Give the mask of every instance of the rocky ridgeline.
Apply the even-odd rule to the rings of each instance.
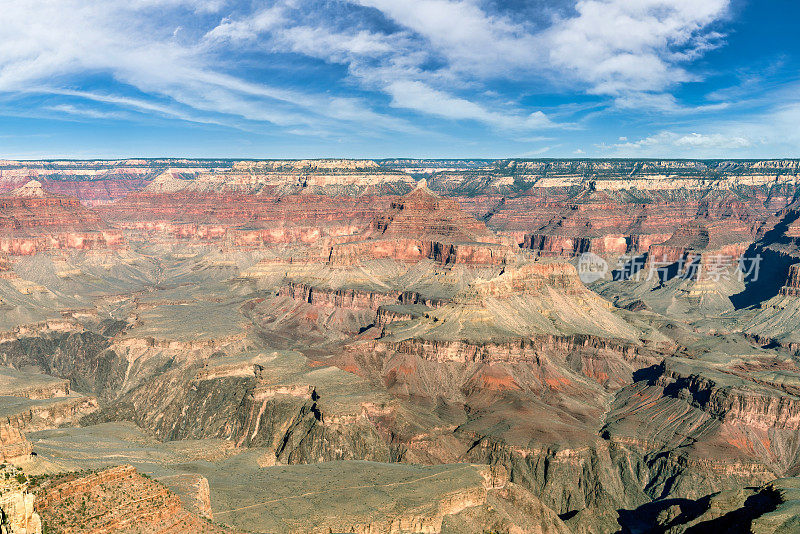
[[[0,191],[10,190],[34,180],[41,182],[47,191],[77,198],[85,205],[94,206],[109,204],[143,188],[159,174],[171,168],[193,177],[202,172],[227,169],[232,165],[233,161],[189,160],[174,159],[166,160],[132,160],[56,161],[0,161]]]
[[[0,459],[7,461],[25,460],[32,453],[32,446],[23,433],[54,428],[75,422],[81,417],[96,410],[98,406],[96,399],[70,393],[69,381],[38,374],[29,374],[7,369],[0,368],[0,405],[3,409],[0,415]]]
[[[414,292],[402,291],[369,291],[349,288],[333,289],[293,282],[289,282],[279,289],[279,295],[289,297],[296,300],[317,306],[325,306],[348,309],[365,309],[377,312],[381,306],[395,304],[421,304],[433,307],[440,305],[442,301],[435,299],[426,298]]]
[[[491,525],[503,532],[566,534],[571,532],[558,515],[527,490],[513,483],[507,482],[501,487],[477,487],[454,491],[436,497],[434,502],[417,510],[408,510],[400,514],[394,513],[388,519],[364,523],[355,523],[329,518],[327,526],[317,528],[312,532],[350,532],[358,534],[382,534],[422,532],[437,534],[479,534],[483,532],[481,525]],[[303,529],[289,532],[300,534],[308,531]]]
[[[45,481],[37,489],[35,508],[47,528],[57,532],[86,533],[100,532],[181,533],[225,533],[233,531],[216,525],[184,508],[180,498],[163,485],[142,476],[131,466],[124,465],[85,475],[68,475]]]
[[[477,363],[510,362],[521,363],[540,362],[549,356],[563,357],[570,354],[578,361],[585,357],[588,361],[600,362],[604,360],[613,366],[617,360],[634,362],[638,360],[647,361],[645,357],[640,357],[638,348],[629,344],[587,336],[543,336],[514,342],[495,342],[472,343],[461,341],[446,341],[415,339],[410,339],[399,341],[375,341],[375,348],[380,354],[390,350],[402,354],[412,355],[430,361],[438,362]],[[609,377],[609,370],[598,372],[596,363],[590,366],[592,370],[591,375],[603,381],[607,381]]]
[[[375,218],[367,229],[350,241],[333,245],[329,260],[332,265],[353,265],[363,259],[391,258],[396,260],[413,262],[428,258],[442,264],[457,264],[496,265],[504,263],[510,249],[488,230],[484,223],[466,214],[455,201],[437,195],[428,189],[424,179],[414,189],[399,200],[391,202],[388,210]]]
[[[504,232],[522,236],[522,246],[545,255],[571,256],[590,251],[603,255],[646,253],[654,245],[662,243],[684,227],[702,224],[712,232],[712,240],[719,241],[752,243],[757,237],[758,230],[774,213],[792,201],[793,193],[769,195],[759,188],[733,192],[711,192],[701,189],[662,193],[643,191],[634,188],[625,192],[610,192],[588,189],[576,194],[568,192],[547,194],[545,189],[535,196],[522,195],[505,201],[500,209],[496,209],[487,220],[490,226]],[[750,197],[746,202],[741,196]]]
[[[549,160],[500,160],[495,163],[496,167],[509,170],[533,172],[549,175],[579,174],[589,176],[602,176],[636,178],[649,175],[676,176],[713,180],[728,177],[743,177],[760,176],[783,177],[791,178],[800,174],[800,160],[651,160],[617,159]]]
[[[31,380],[31,377],[37,377],[41,375],[30,375],[13,372],[10,373],[6,372],[0,373],[0,396],[10,396],[21,397],[34,400],[48,399],[62,397],[67,397],[70,393],[70,386],[68,380],[53,378],[49,377],[45,380]]]
[[[724,374],[703,374],[692,368],[690,362],[667,360],[663,373],[655,383],[660,386],[670,395],[690,399],[691,403],[718,420],[743,428],[750,427],[763,431],[776,430],[790,430],[793,434],[800,430],[800,398],[777,389],[757,386],[751,383],[749,388],[746,382],[726,382]],[[748,378],[747,373],[741,374]]]
[[[211,497],[209,484],[207,479],[201,475],[191,474],[179,474],[160,478],[159,481],[166,486],[171,491],[180,497],[183,504],[189,511],[197,515],[201,518],[213,521],[213,513],[211,503]]]
[[[349,196],[405,193],[413,187],[414,179],[404,173],[383,168],[371,161],[361,160],[278,160],[274,161],[241,161],[234,163],[229,170],[217,172],[206,172],[193,175],[181,169],[169,169],[155,178],[144,188],[143,193],[224,194],[256,194],[285,196],[295,194],[322,194],[330,196]]]
[[[477,281],[471,284],[466,296],[506,298],[514,295],[539,294],[546,288],[553,288],[565,294],[572,295],[582,294],[591,295],[579,278],[575,267],[566,263],[530,263],[519,267],[509,267],[500,275],[494,279]]]
[[[0,424],[18,429],[22,431],[30,432],[58,427],[65,424],[74,423],[80,418],[97,410],[99,405],[94,397],[75,396],[66,398],[42,405],[33,405],[17,413],[0,418]]]
[[[244,193],[186,193],[180,192],[166,194],[145,192],[133,194],[111,207],[100,209],[103,216],[119,228],[158,235],[164,234],[180,239],[220,240],[229,239],[232,244],[243,246],[260,246],[274,244],[289,244],[297,242],[309,244],[359,232],[383,209],[390,203],[389,197],[364,196],[360,197],[349,196],[303,195],[275,196]]]
[[[131,160],[119,162],[6,163],[9,172],[34,174],[47,169],[46,187],[58,192],[67,187],[82,201],[100,205],[113,198],[116,205],[102,209],[101,214],[121,228],[167,233],[179,238],[216,239],[231,237],[240,245],[317,241],[358,232],[376,216],[391,207],[393,200],[415,188],[415,175],[427,175],[431,189],[459,201],[463,207],[508,238],[542,254],[571,256],[588,251],[604,254],[643,253],[653,244],[667,239],[681,225],[699,218],[728,221],[741,233],[748,234],[774,212],[792,203],[796,190],[797,161],[582,160],[414,161],[386,160],[289,160],[251,161]],[[495,262],[502,251],[475,250],[427,239],[422,243],[409,243],[392,253],[436,254],[448,261]],[[129,171],[140,176],[123,199],[109,184],[110,175]],[[336,255],[345,263],[369,251],[353,246],[351,252]]]

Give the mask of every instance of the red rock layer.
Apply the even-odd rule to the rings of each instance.
[[[650,246],[665,240],[683,225],[700,219],[718,224],[722,230],[744,236],[751,241],[759,225],[771,216],[776,199],[768,198],[759,190],[749,191],[753,199],[743,200],[729,191],[685,191],[677,192],[649,191],[636,192],[637,196],[633,196],[635,191],[594,191],[589,189],[571,197],[569,191],[558,188],[535,188],[523,196],[505,200],[501,208],[491,214],[489,221],[491,227],[513,235],[521,235],[522,247],[538,251],[542,255],[570,256],[590,251],[600,254],[626,254],[646,252]]]
[[[190,160],[103,160],[81,161],[0,161],[0,192],[11,190],[34,180],[40,182],[46,190],[79,199],[81,203],[87,206],[106,205],[125,197],[130,193],[141,190],[157,175],[168,169],[173,169],[194,176],[201,172],[206,172],[231,167],[232,161]]]
[[[94,212],[84,207],[77,199],[51,193],[44,190],[39,182],[33,181],[20,188],[0,197],[0,252],[15,255],[27,255],[50,249],[85,249],[121,246],[122,236],[121,232],[105,228],[99,216]]]
[[[366,235],[399,238],[413,236],[441,236],[452,242],[483,242],[487,243],[498,242],[496,238],[486,227],[484,223],[465,213],[456,201],[437,195],[428,189],[424,179],[414,190],[398,200],[392,202],[388,211],[374,219]]]
[[[339,244],[332,247],[329,259],[331,264],[340,265],[355,265],[362,259],[382,259],[389,258],[401,261],[416,262],[428,258],[432,259],[442,264],[499,265],[504,263],[509,248],[503,245],[488,243],[451,243],[418,239],[381,239]]]
[[[126,176],[117,178],[86,181],[41,180],[43,187],[56,194],[77,198],[85,205],[90,206],[106,205],[123,198],[129,194],[143,189],[149,183],[146,179],[136,176]]]
[[[75,534],[97,534],[111,532],[161,533],[166,534],[225,533],[231,530],[213,524],[186,510],[178,497],[165,487],[142,476],[131,466],[118,466],[79,478],[69,477],[64,481],[42,489],[37,495],[35,506],[45,525],[57,532],[69,532]]]
[[[123,237],[121,232],[116,230],[105,230],[97,232],[66,232],[48,235],[43,237],[7,237],[0,235],[0,252],[13,255],[32,255],[42,251],[58,249],[77,249],[81,250],[115,248],[121,247],[123,243]]]
[[[685,276],[696,281],[719,280],[723,273],[739,263],[739,259],[746,250],[752,239],[749,231],[731,221],[713,222],[707,223],[694,221],[683,225],[677,229],[669,239],[661,243],[649,247],[646,269],[658,269],[677,262],[682,268],[681,272],[675,274]]]
[[[0,230],[22,230],[55,227],[61,229],[89,229],[99,227],[101,220],[97,214],[83,207],[77,199],[53,195],[44,197],[18,197],[6,196],[0,197]]]
[[[169,234],[178,238],[217,239],[228,235],[241,244],[311,242],[330,237],[352,234],[363,229],[376,216],[390,205],[392,197],[331,197],[323,195],[301,195],[271,196],[262,194],[198,192],[156,193],[142,192],[131,195],[112,207],[99,208],[100,213],[109,221],[122,228]]]
[[[454,200],[441,197],[429,191],[424,180],[412,192],[391,203],[388,210],[375,218],[364,232],[353,237],[358,240],[336,244],[331,248],[330,263],[340,265],[351,265],[363,258],[387,258],[413,262],[428,258],[443,264],[503,264],[509,250],[482,222],[466,214]]]

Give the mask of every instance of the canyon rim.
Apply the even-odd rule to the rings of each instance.
[[[798,354],[798,160],[393,160],[241,160],[5,161],[0,172],[2,270],[0,274],[0,441],[4,464],[3,515],[8,532],[13,532],[221,532],[609,532],[795,531],[800,405]]]
[[[800,45],[798,1],[705,0],[0,0],[0,534],[800,534]]]

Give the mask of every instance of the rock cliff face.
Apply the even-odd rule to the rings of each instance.
[[[41,182],[45,189],[54,193],[77,198],[85,205],[90,206],[104,205],[123,198],[128,194],[143,188],[158,175],[170,169],[174,169],[186,176],[193,177],[200,173],[212,170],[229,168],[234,162],[205,160],[197,161],[172,159],[174,160],[60,161],[0,161],[0,191],[10,190],[34,180]]]
[[[800,264],[792,264],[789,269],[785,284],[781,287],[780,292],[781,295],[795,297],[800,296]]]
[[[27,457],[32,452],[32,446],[28,440],[23,435],[18,426],[6,423],[0,423],[0,461],[5,462],[10,462]]]
[[[45,192],[40,182],[32,181],[14,190],[0,200],[0,206],[3,210],[3,216],[0,223],[0,228],[11,230],[22,230],[31,228],[42,227],[84,228],[91,229],[99,226],[100,218],[92,212],[82,207],[77,199],[63,196],[58,196]]]
[[[348,242],[334,245],[330,254],[330,263],[337,265],[351,265],[363,258],[390,258],[402,261],[418,261],[427,257],[443,264],[503,264],[509,251],[481,222],[464,213],[455,201],[438,196],[429,190],[423,179],[414,190],[391,204],[388,211],[373,220],[368,229]]]
[[[182,236],[214,235],[183,225],[222,226],[228,229],[243,221],[261,220],[260,226],[275,228],[279,219],[310,230],[324,226],[338,227],[356,221],[359,210],[364,210],[360,225],[365,225],[396,197],[412,190],[417,176],[428,176],[432,190],[457,199],[468,211],[526,247],[547,255],[572,255],[587,251],[603,254],[645,253],[650,245],[668,238],[680,225],[705,217],[740,224],[746,233],[771,214],[793,202],[797,171],[795,161],[764,161],[742,162],[718,161],[490,161],[322,160],[241,162],[225,161],[153,160],[149,162],[130,160],[119,162],[6,162],[0,178],[10,188],[26,183],[20,178],[39,179],[52,191],[70,193],[87,203],[100,206],[119,199],[118,205],[101,213],[110,220],[162,228]],[[301,204],[296,217],[289,216],[294,204]],[[374,197],[364,204],[355,200],[363,197]],[[334,228],[329,235],[342,233]]]
[[[144,531],[219,531],[200,517],[260,531],[447,532],[555,532],[680,531],[743,517],[756,524],[781,509],[775,477],[793,477],[800,469],[800,293],[800,210],[795,206],[797,162],[651,161],[195,161],[2,163],[2,239],[20,239],[0,257],[0,456],[36,471],[43,518],[79,531],[140,525]],[[611,264],[620,255],[636,257],[645,271],[666,265],[670,274],[648,282],[632,276],[583,282],[573,256],[593,251]],[[156,476],[169,490],[127,468],[95,472],[106,465],[85,447],[101,441],[110,458]],[[762,255],[761,282],[738,279],[736,258]],[[331,493],[350,501],[317,519],[312,528],[303,523]],[[391,496],[389,513],[361,512],[374,495]],[[75,466],[93,470],[60,478],[38,477]],[[397,489],[434,487],[422,502]],[[124,247],[111,246],[104,234],[124,236]],[[340,468],[333,484],[316,475]],[[296,484],[301,490],[284,496],[282,484]],[[387,483],[388,471],[412,473]],[[69,189],[82,201],[49,192]],[[470,479],[456,485],[453,469]],[[360,468],[367,480],[349,483]],[[263,482],[280,472],[283,483]],[[259,483],[271,493],[256,498]]]
[[[42,534],[42,524],[40,516],[34,510],[34,494],[27,492],[27,478],[23,472],[16,468],[4,464],[0,469],[0,519],[0,530],[5,534]]]
[[[46,192],[39,181],[32,181],[4,196],[0,196],[0,251],[8,254],[29,255],[40,251],[54,249],[80,249],[101,248],[119,246],[122,238],[120,232],[105,228],[97,214],[83,207],[77,199],[53,194]]]

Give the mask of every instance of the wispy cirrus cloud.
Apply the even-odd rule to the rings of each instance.
[[[5,6],[0,34],[0,94],[6,103],[44,93],[41,110],[69,117],[109,121],[151,115],[169,120],[227,127],[246,131],[296,134],[311,137],[420,135],[430,131],[457,138],[467,129],[497,139],[520,142],[548,137],[550,150],[565,146],[566,130],[601,128],[643,113],[660,125],[628,137],[639,140],[605,145],[606,153],[652,153],[664,149],[692,152],[755,150],[766,136],[722,126],[718,116],[737,103],[723,89],[709,93],[708,98],[686,101],[679,89],[709,76],[696,61],[727,43],[725,24],[731,16],[731,0],[565,0],[549,3],[550,10],[526,9],[520,4],[483,0],[271,0],[262,4],[236,0],[59,0],[30,0]],[[532,141],[525,154],[544,149]],[[713,117],[701,125],[696,118],[702,115]],[[786,98],[772,107],[791,104]]]
[[[154,15],[165,9],[187,9],[192,13],[213,13],[225,5],[221,2],[203,2],[187,0],[140,0],[130,3],[114,0],[99,3],[69,0],[56,3],[45,0],[33,0],[6,8],[0,36],[4,43],[0,50],[0,91],[6,94],[40,92],[61,93],[157,113],[195,122],[235,125],[235,121],[220,119],[219,115],[247,121],[264,122],[286,127],[299,125],[338,128],[339,121],[354,121],[387,129],[414,130],[405,121],[392,117],[384,117],[360,99],[328,95],[323,92],[309,93],[301,88],[273,86],[264,82],[255,83],[228,73],[219,60],[211,55],[199,39],[184,42],[176,37],[174,24],[165,23]],[[74,91],[68,88],[81,84],[81,78],[109,74],[115,81],[136,89],[143,96],[136,98],[91,91]]]
[[[391,106],[410,109],[428,114],[456,120],[463,119],[476,120],[506,130],[526,130],[556,127],[545,114],[540,111],[534,112],[526,116],[496,112],[466,99],[456,97],[430,87],[419,81],[404,80],[391,82],[385,89],[392,97]]]

